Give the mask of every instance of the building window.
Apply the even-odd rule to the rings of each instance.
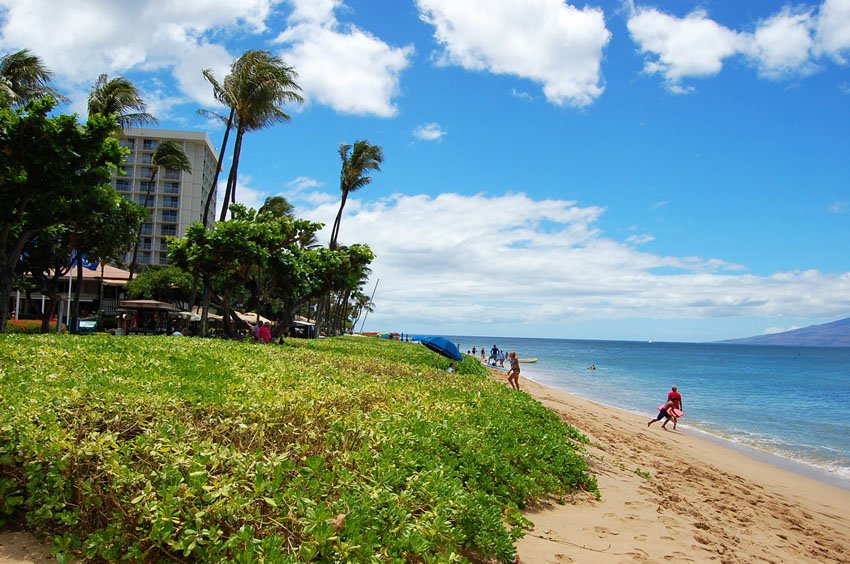
[[[143,238],[140,244],[139,249],[142,250],[151,250],[152,248],[152,239],[148,238]]]
[[[149,208],[153,208],[155,205],[155,198],[151,196],[149,198],[144,195],[139,195],[137,199],[137,203],[142,206]]]
[[[174,210],[162,210],[162,222],[178,222],[178,212]],[[162,227],[165,228],[165,226]]]
[[[148,189],[152,194],[156,193],[156,184],[149,181],[140,181],[140,191],[147,193]]]
[[[126,163],[131,164],[135,163],[135,156],[132,154],[125,156],[123,163]]]
[[[179,199],[175,196],[163,196],[162,201],[162,207],[171,208],[175,208],[179,207]]]
[[[128,149],[133,150],[135,149],[135,139],[123,139],[121,140],[120,141],[120,145]]]
[[[159,142],[156,140],[149,139],[145,139],[143,142],[143,150],[150,151],[151,151],[155,150],[158,146]]]
[[[126,192],[131,190],[131,181],[124,179],[117,179],[115,187],[118,191]]]
[[[161,228],[161,233],[160,231],[161,236],[177,236],[177,225],[162,225]]]
[[[121,165],[116,173],[120,176],[127,176],[132,177],[134,174],[134,170],[132,166],[127,166]]]
[[[151,259],[151,253],[146,251],[143,251],[138,254],[137,262],[140,264],[149,264]]]
[[[179,194],[180,190],[180,182],[165,182],[163,191],[168,194]]]
[[[141,229],[140,234],[143,236],[152,236],[153,234],[153,225],[149,223],[143,223]]]
[[[141,157],[141,161],[139,161],[143,164],[151,164],[152,162],[152,155],[150,154],[142,154]]]
[[[174,180],[180,180],[181,178],[181,172],[179,171],[171,170],[169,169],[165,171],[164,176],[165,179]]]

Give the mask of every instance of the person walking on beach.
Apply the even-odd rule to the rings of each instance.
[[[518,378],[520,373],[520,368],[519,361],[516,355],[516,352],[512,351],[508,357],[510,368],[508,372],[508,381],[513,389],[519,390]]]
[[[673,385],[667,397],[668,402],[672,402],[673,415],[671,417],[673,421],[673,430],[676,430],[679,414],[683,413],[683,407],[682,396],[677,390],[677,386]]]
[[[682,407],[683,403],[681,394],[677,391],[677,387],[674,385],[668,395],[666,403],[659,407],[659,411],[658,415],[647,423],[648,428],[657,420],[665,419],[665,422],[661,425],[666,431],[666,426],[672,419],[673,423],[673,430],[676,430],[678,417],[682,412]]]

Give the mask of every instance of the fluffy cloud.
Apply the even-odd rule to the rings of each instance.
[[[298,70],[298,80],[307,98],[329,106],[344,113],[393,117],[398,111],[393,99],[399,94],[400,73],[409,66],[413,46],[392,47],[373,35],[353,25],[343,26],[335,19],[335,10],[343,4],[335,0],[290,0],[293,7],[289,20],[290,26],[276,37],[275,41],[286,45],[284,58]]]
[[[237,0],[225,3],[214,0],[153,0],[129,6],[112,0],[83,0],[65,3],[48,0],[0,0],[3,15],[0,42],[5,51],[26,47],[38,54],[55,73],[57,86],[72,95],[74,111],[84,109],[89,87],[100,73],[126,76],[135,73],[166,73],[174,84],[167,92],[157,92],[156,85],[148,85],[149,74],[135,84],[147,95],[152,95],[158,108],[165,111],[177,104],[195,103],[208,107],[216,106],[210,87],[200,72],[209,67],[220,80],[226,75],[235,56],[225,46],[225,41],[256,37],[268,31],[267,22],[281,0]],[[392,116],[397,110],[393,102],[399,91],[399,75],[409,64],[412,47],[394,48],[355,26],[341,26],[334,17],[334,11],[343,5],[339,0],[292,0],[288,28],[278,35],[278,41],[288,44],[285,59],[299,71],[299,82],[310,99],[346,113]]]
[[[634,245],[652,239],[649,234],[621,242],[605,235],[598,225],[605,209],[557,199],[536,200],[522,193],[496,196],[445,194],[435,197],[420,195],[399,195],[371,202],[350,197],[341,227],[341,243],[368,242],[377,255],[371,279],[381,281],[373,323],[426,330],[435,326],[475,326],[486,332],[487,325],[511,320],[515,335],[545,319],[595,320],[621,318],[684,319],[756,316],[841,317],[850,307],[850,274],[831,275],[813,271],[780,273],[758,277],[722,260],[693,257],[667,257],[639,251]],[[337,210],[337,198],[312,206],[298,206],[301,214],[330,226]]]
[[[647,59],[644,68],[645,73],[662,75],[669,89],[677,93],[691,91],[691,87],[682,84],[683,79],[712,76],[720,73],[726,60],[739,56],[745,57],[764,78],[777,79],[807,75],[816,71],[818,58],[826,55],[841,63],[845,61],[844,54],[850,47],[850,0],[826,0],[817,10],[785,7],[775,14],[755,24],[753,31],[736,31],[721,25],[709,17],[705,10],[696,10],[681,19],[656,9],[630,6],[630,13],[627,24],[631,36]]]
[[[638,9],[628,20],[628,29],[634,40],[649,58],[644,69],[647,73],[664,75],[670,88],[675,91],[682,91],[681,80],[685,77],[701,77],[715,75],[722,69],[723,60],[736,54],[744,44],[737,33],[724,27],[709,19],[705,11],[699,10],[693,12],[684,18],[678,18],[653,9]]]
[[[430,123],[422,124],[414,129],[413,134],[417,139],[428,141],[439,141],[446,133],[437,122],[432,122]]]
[[[748,52],[762,75],[771,78],[780,78],[790,75],[804,75],[814,71],[814,65],[811,59],[811,51],[814,45],[812,30],[814,22],[810,12],[796,12],[786,7],[778,14],[761,23],[749,40]]]
[[[203,103],[212,103],[210,87],[203,81],[200,70],[210,67],[224,74],[233,58],[223,46],[211,42],[210,37],[214,32],[244,30],[254,34],[264,30],[264,22],[271,10],[274,0],[238,0],[224,4],[214,0],[152,1],[130,6],[110,0],[82,0],[75,2],[57,2],[49,0],[0,0],[0,5],[5,9],[0,40],[5,49],[28,48],[38,54],[55,73],[59,85],[68,90],[85,92],[100,73],[123,74],[136,70],[150,71],[169,70],[186,98]]]
[[[850,0],[826,0],[820,8],[816,28],[817,52],[832,57],[843,64],[847,61],[844,56],[850,48]]]
[[[454,0],[416,0],[421,19],[435,28],[434,37],[444,48],[437,58],[438,64],[459,66],[471,70],[482,70],[497,74],[513,75],[540,83],[547,100],[558,105],[587,106],[602,93],[601,62],[603,51],[612,36],[605,25],[603,11],[589,7],[579,9],[560,0],[468,0],[461,2]]]

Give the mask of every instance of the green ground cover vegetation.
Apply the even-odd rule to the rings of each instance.
[[[115,561],[193,560],[242,562],[377,561],[447,562],[479,558],[512,561],[524,521],[519,511],[537,499],[581,489],[597,493],[596,483],[580,454],[583,436],[529,396],[492,380],[480,363],[467,357],[452,375],[445,371],[449,361],[417,344],[366,338],[289,340],[283,345],[171,337],[126,337],[11,334],[0,338],[0,527],[30,530],[54,540],[57,557]]]

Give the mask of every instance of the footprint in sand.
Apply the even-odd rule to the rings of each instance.
[[[643,534],[642,534],[634,537],[634,540],[640,542],[644,542],[648,539],[647,535]]]

